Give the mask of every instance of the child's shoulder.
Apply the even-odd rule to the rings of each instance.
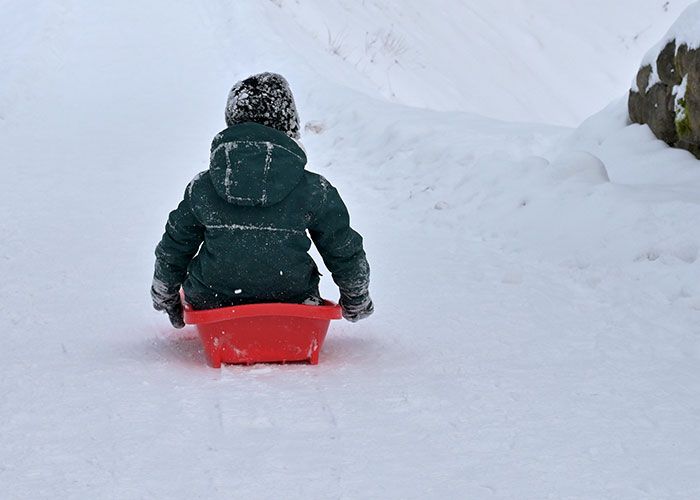
[[[341,197],[335,187],[330,183],[326,177],[317,173],[306,170],[305,173],[305,178],[307,189],[305,197],[312,206],[317,206],[317,209]]]
[[[326,177],[320,174],[307,170],[305,170],[305,176],[306,180],[309,185],[318,189],[325,190],[333,189],[333,187]]]
[[[191,196],[194,190],[204,183],[211,183],[210,177],[209,170],[207,169],[196,174],[188,184],[186,189],[187,193]]]

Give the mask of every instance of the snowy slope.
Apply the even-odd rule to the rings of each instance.
[[[625,0],[617,2],[437,2],[429,12],[417,2],[280,0],[130,5],[83,2],[2,2],[0,73],[0,154],[5,182],[1,185],[0,308],[6,325],[0,359],[0,498],[504,498],[686,499],[700,497],[700,349],[699,228],[700,173],[696,159],[658,143],[646,127],[626,125],[622,96],[644,52],[659,39],[686,2]],[[150,307],[148,294],[155,242],[189,178],[206,166],[210,137],[222,127],[224,98],[233,80],[267,68],[288,74],[309,129],[303,137],[314,170],[326,175],[341,191],[365,240],[372,267],[376,315],[362,324],[334,324],[318,366],[206,367],[193,331],[174,332]],[[402,50],[397,64],[385,52],[364,48],[365,34],[395,34]],[[485,118],[576,124],[614,98],[613,104],[575,128],[503,122]],[[324,294],[338,296],[327,279]]]
[[[640,0],[636,1],[577,0],[562,2],[547,0],[515,0],[495,2],[438,0],[428,6],[422,0],[304,1],[274,0],[281,18],[276,28],[294,36],[294,46],[303,46],[305,51],[329,54],[342,65],[344,72],[330,72],[326,77],[404,104],[439,110],[473,111],[499,119],[574,125],[607,104],[612,96],[625,92],[643,54],[663,33],[689,1]],[[268,18],[275,18],[274,9],[268,5]]]

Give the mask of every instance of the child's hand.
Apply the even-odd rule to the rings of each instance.
[[[171,323],[173,327],[180,329],[185,326],[183,315],[183,309],[179,292],[171,289],[164,283],[158,279],[154,279],[151,289],[151,295],[154,309],[158,311],[165,311],[168,315]]]
[[[342,314],[345,319],[351,322],[355,322],[368,317],[374,312],[374,305],[367,291],[360,295],[352,295],[341,292],[340,304],[342,308]]]
[[[178,304],[169,309],[166,309],[166,313],[168,314],[171,325],[175,328],[179,329],[184,328],[185,324],[183,316],[183,309],[181,304]]]

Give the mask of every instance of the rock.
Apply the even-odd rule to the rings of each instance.
[[[656,137],[672,146],[688,150],[700,160],[700,49],[690,47],[688,41],[674,38],[662,46],[655,58],[646,58],[654,62],[642,65],[637,74],[635,87],[630,90],[628,102],[629,116],[632,122],[648,125]],[[700,9],[696,9],[683,14],[699,13]],[[687,23],[689,19],[680,19],[679,23]],[[693,43],[700,46],[700,39]]]
[[[667,43],[663,50],[660,53],[657,59],[657,66],[658,76],[660,80],[668,85],[677,85],[681,83],[681,79],[676,71],[675,57],[676,53],[676,42],[674,41]]]
[[[662,82],[657,82],[647,89],[647,83],[652,74],[652,66],[646,66],[640,70],[639,75],[644,75],[643,84],[638,86],[640,92],[630,91],[628,105],[630,118],[633,122],[648,125],[657,137],[670,145],[675,145],[678,139],[675,123],[675,98],[672,93],[672,87]]]

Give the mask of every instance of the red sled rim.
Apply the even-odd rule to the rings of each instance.
[[[342,318],[342,310],[340,306],[330,301],[324,301],[324,305],[319,306],[298,304],[280,303],[269,303],[251,304],[204,310],[194,310],[188,303],[183,300],[184,318],[185,323],[194,325],[211,323],[249,317],[284,316],[316,319],[333,320]]]

